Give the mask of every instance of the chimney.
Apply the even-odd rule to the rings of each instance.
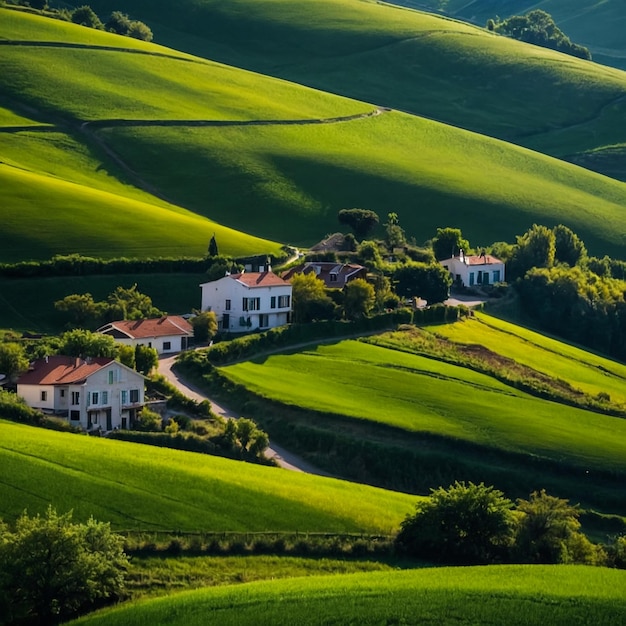
[[[158,320],[157,324],[161,324],[164,323],[165,320],[166,322],[167,316],[163,316]]]
[[[464,251],[461,249],[460,248],[459,254],[459,258],[462,263],[466,262],[465,261]]]

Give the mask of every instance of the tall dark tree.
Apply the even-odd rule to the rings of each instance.
[[[339,211],[338,216],[339,223],[346,225],[352,229],[356,237],[362,239],[372,232],[379,223],[379,217],[374,211],[363,209],[354,208],[352,209],[343,209]]]
[[[209,243],[208,250],[208,255],[211,257],[215,257],[219,255],[218,247],[215,236],[215,233],[214,233]]]
[[[576,266],[587,257],[587,251],[585,246],[581,239],[569,228],[563,225],[557,225],[553,230],[555,238],[555,262],[566,263],[572,267]]]
[[[71,13],[71,21],[74,23],[92,28],[102,30],[104,27],[98,16],[89,5],[84,5],[77,8]]]
[[[438,264],[411,263],[399,266],[393,273],[392,280],[395,285],[395,290],[398,296],[408,298],[419,297],[424,299],[430,304],[440,303],[447,299],[452,281],[450,274],[444,267]]]
[[[469,242],[463,238],[462,233],[460,229],[447,227],[448,228],[438,228],[435,236],[432,241],[432,246],[435,258],[439,261],[459,255],[460,249],[467,253],[470,247]]]

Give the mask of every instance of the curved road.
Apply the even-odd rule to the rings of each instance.
[[[164,376],[186,396],[199,402],[204,400],[208,400],[214,413],[228,419],[236,419],[240,417],[223,405],[217,403],[205,395],[202,390],[184,380],[172,370],[177,355],[159,357],[158,372]],[[274,459],[280,467],[288,470],[309,473],[327,477],[331,475],[313,466],[297,456],[272,443],[265,453],[266,457]]]

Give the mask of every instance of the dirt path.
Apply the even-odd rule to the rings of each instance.
[[[159,358],[158,371],[188,397],[198,401],[208,400],[211,404],[212,411],[225,418],[234,419],[241,417],[222,404],[216,402],[208,397],[196,386],[182,379],[172,368],[177,355]],[[323,476],[331,475],[313,466],[299,457],[272,443],[266,452],[266,456],[275,460],[281,468],[293,471],[302,472]]]

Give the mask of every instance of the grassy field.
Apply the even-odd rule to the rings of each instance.
[[[609,393],[612,399],[619,403],[626,403],[626,365],[610,360],[586,351],[494,317],[478,313],[475,318],[452,324],[440,325],[426,328],[438,335],[456,342],[467,344],[479,344],[496,352],[550,375],[567,381],[575,387],[593,395],[603,392]]]
[[[374,106],[228,67],[157,46],[0,8],[0,27],[24,45],[0,45],[0,101],[8,132],[0,133],[0,178],[7,215],[0,237],[0,260],[39,258],[72,251],[104,256],[202,254],[214,230],[223,253],[246,254],[276,250],[275,240],[309,246],[337,228],[336,211],[351,206],[397,212],[408,235],[421,242],[431,237],[438,226],[457,225],[477,246],[514,238],[534,222],[565,223],[579,233],[593,253],[619,256],[626,242],[622,208],[626,203],[626,185],[485,137],[396,112],[334,124],[193,127],[184,122],[316,120],[372,112]],[[626,74],[535,50],[529,57],[517,43],[489,36],[469,25],[365,2],[309,0],[309,12],[288,1],[248,3],[238,0],[225,6],[204,2],[193,21],[199,25],[212,18],[206,36],[219,24],[217,42],[246,23],[256,24],[264,35],[281,34],[258,58],[280,60],[283,69],[300,59],[310,71],[306,76],[334,76],[343,84],[363,73],[353,64],[368,68],[367,76],[383,85],[386,95],[405,93],[488,123],[462,124],[503,136],[513,128],[539,139],[546,133],[606,114],[626,90]],[[401,72],[414,70],[417,56],[421,68],[415,76],[403,75],[402,90],[393,86],[396,46],[405,47]],[[422,73],[428,69],[475,90],[451,97],[448,87]],[[263,38],[229,39],[231,48],[248,54]],[[559,84],[558,102],[533,100],[531,94],[551,94],[541,83]],[[55,129],[15,131],[15,123],[25,117],[33,124],[52,124]],[[491,83],[465,65],[479,62],[489,77],[506,77],[510,84]],[[610,134],[612,143],[619,140],[609,116],[595,136]],[[497,116],[489,106],[495,95],[506,94],[507,102],[499,102]],[[445,112],[426,109],[418,112],[445,120]],[[155,127],[133,126],[132,120],[156,122]],[[248,16],[225,27],[239,10]],[[187,14],[183,3],[171,27]],[[383,66],[391,79],[381,82],[377,77]],[[365,101],[389,103],[371,92]],[[163,4],[151,3],[152,10],[166,12]],[[300,54],[289,52],[297,39]],[[354,65],[343,69],[338,58]],[[563,151],[574,147],[560,140]],[[410,110],[408,103],[390,102]],[[340,93],[339,85],[326,87]]]
[[[0,421],[0,464],[4,470],[0,488],[0,517],[8,520],[16,517],[26,508],[30,513],[43,512],[50,503],[60,511],[74,510],[75,518],[83,521],[92,515],[98,520],[110,522],[115,529],[139,530],[222,531],[296,531],[393,533],[401,521],[412,509],[417,497],[290,471],[277,468],[264,467],[203,455],[71,434],[66,434]]]
[[[397,572],[380,572],[271,581],[193,591],[105,610],[71,623],[98,626],[161,624],[192,626],[206,624],[208,615],[223,625],[262,624],[425,624],[481,624],[492,623],[518,625],[550,624],[568,626],[573,623],[614,626],[626,612],[626,600],[623,593],[626,583],[626,572],[601,568],[566,566],[489,566],[468,568],[443,568]]]
[[[355,341],[344,341],[334,345],[323,345],[291,354],[283,354],[221,368],[228,378],[244,385],[257,394],[283,403],[384,424],[411,432],[432,433],[489,447],[562,461],[586,468],[626,471],[626,420],[592,413],[527,396],[485,375],[460,367]]]

